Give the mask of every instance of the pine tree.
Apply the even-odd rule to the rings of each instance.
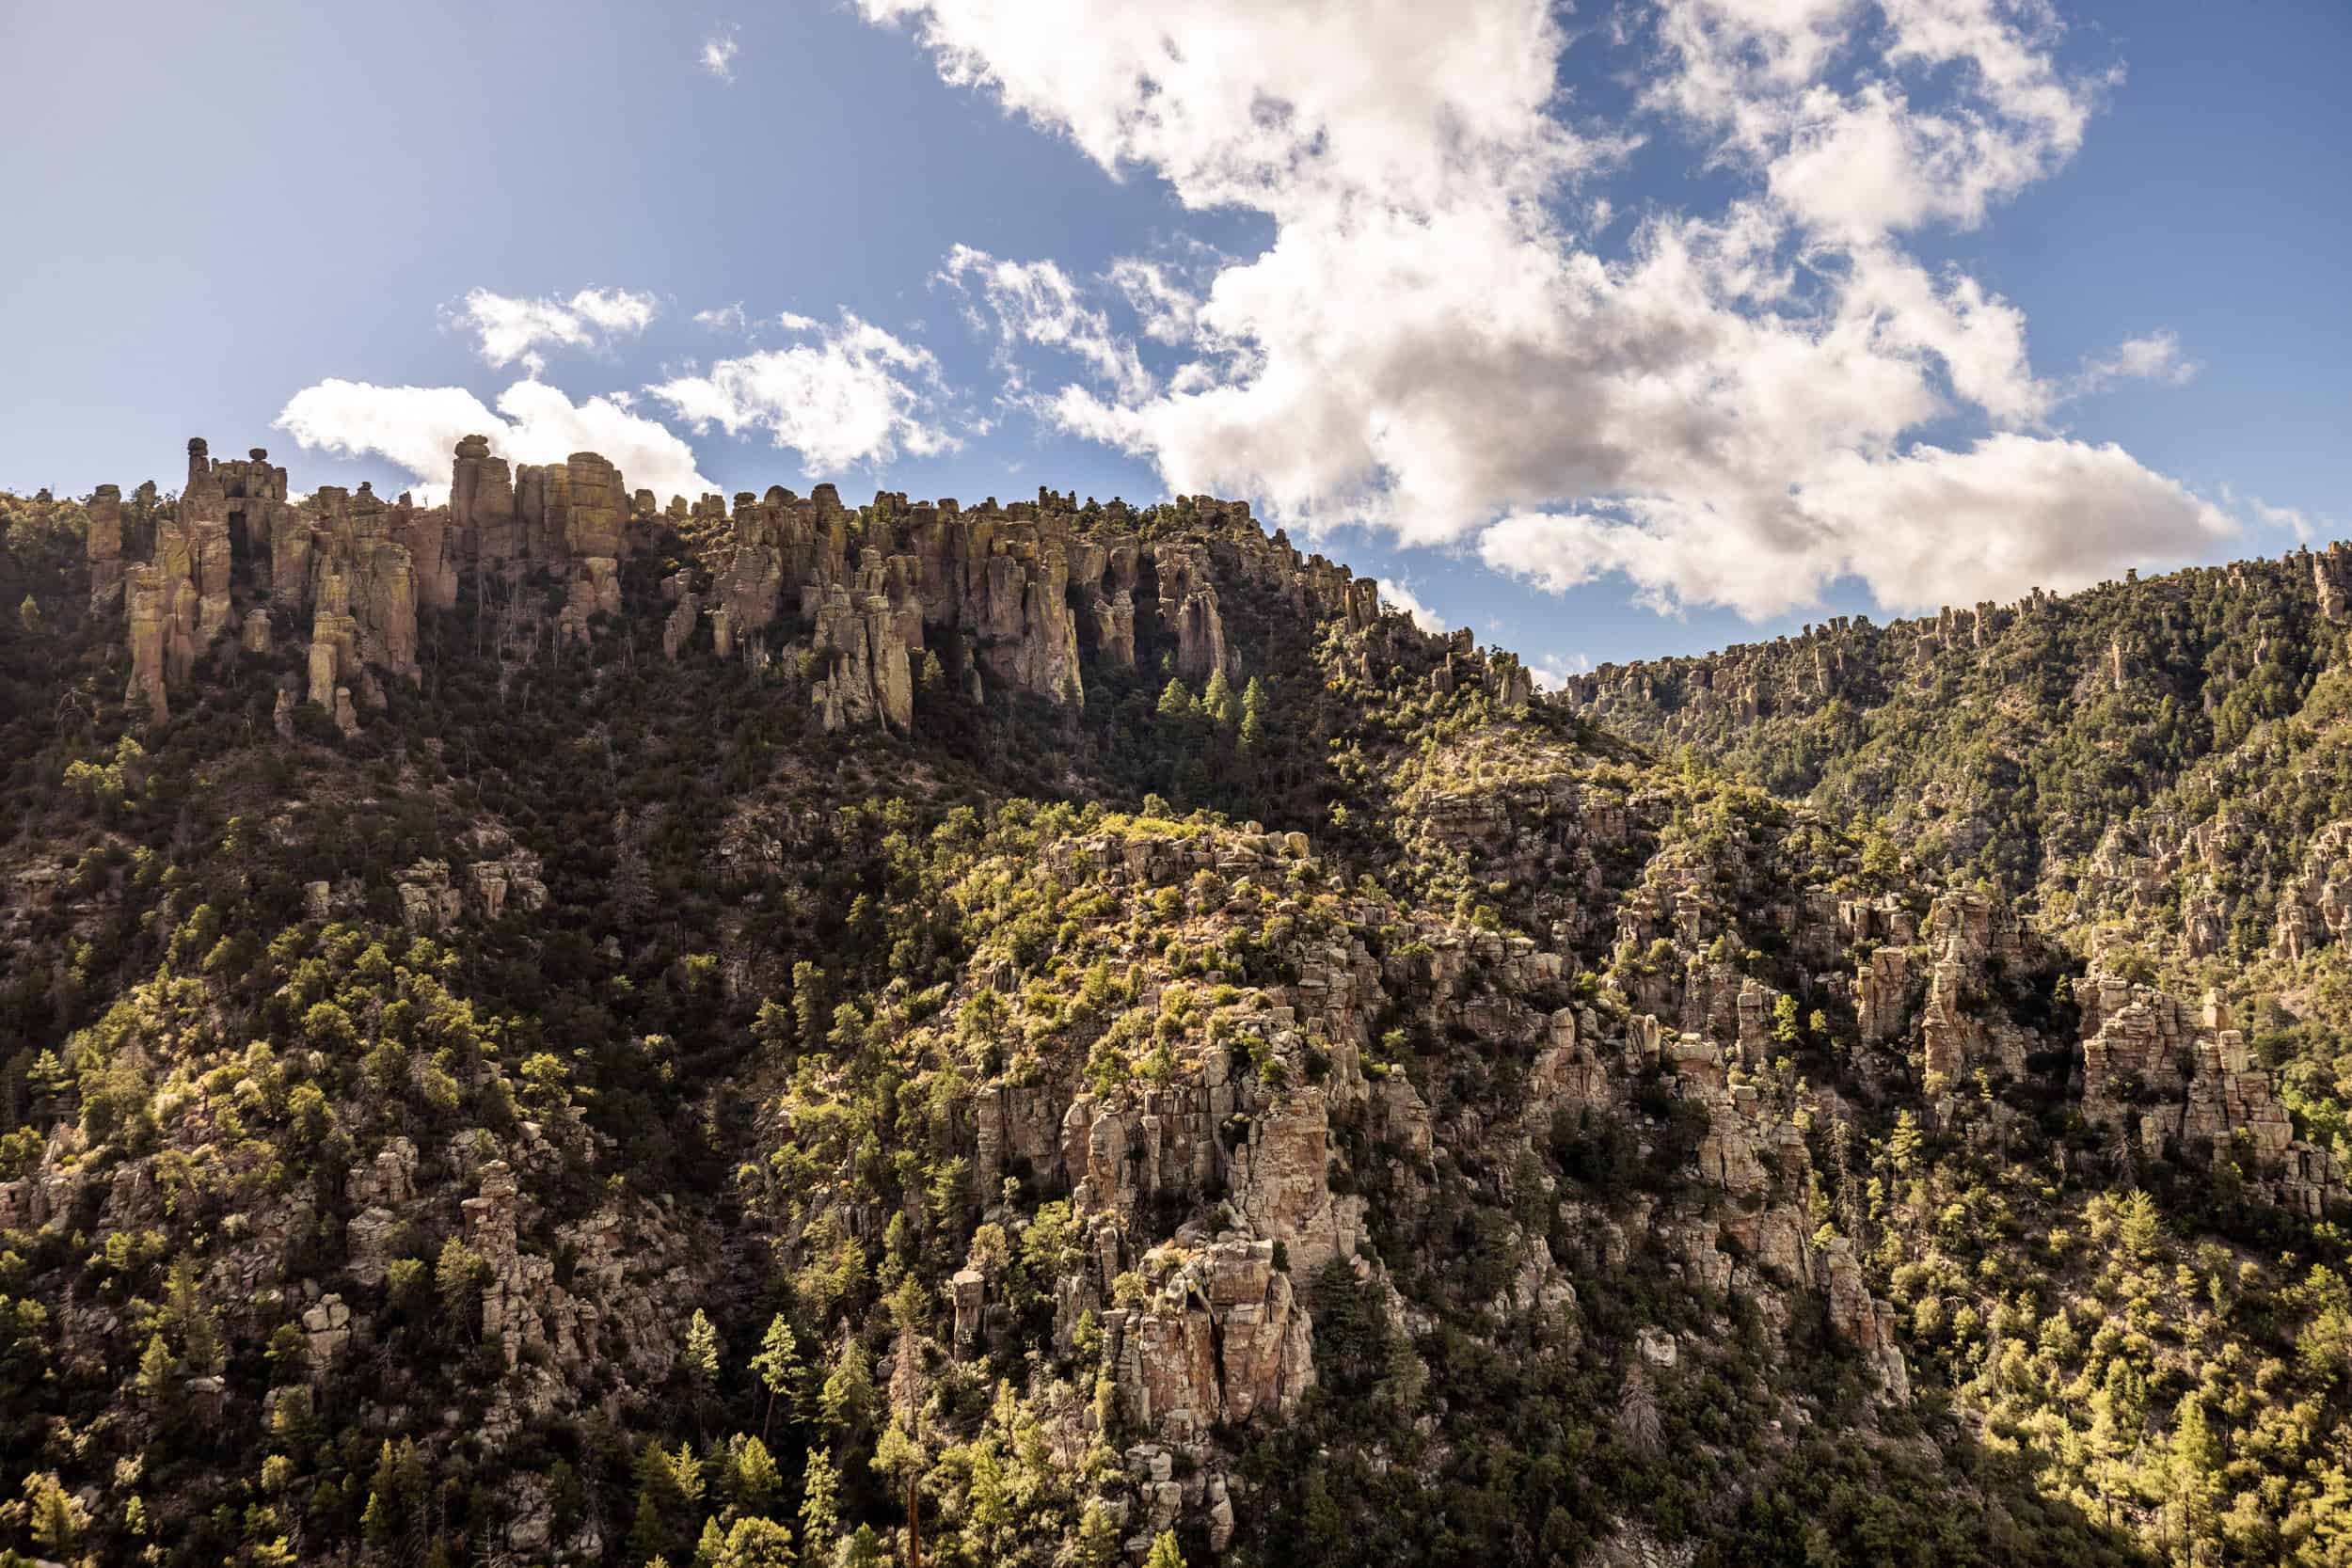
[[[1226,674],[1221,668],[1213,673],[1201,699],[1201,707],[1220,729],[1232,729],[1237,716],[1236,701]]]
[[[786,1526],[765,1518],[749,1517],[737,1520],[728,1531],[715,1563],[715,1568],[793,1568],[797,1560],[790,1532]]]
[[[819,1393],[819,1407],[826,1425],[838,1433],[847,1433],[863,1423],[870,1410],[875,1395],[869,1358],[861,1342],[850,1336],[844,1342]]]
[[[59,1558],[70,1556],[89,1521],[86,1508],[64,1489],[56,1472],[40,1472],[27,1477],[24,1485],[32,1537],[36,1545]]]
[[[715,1386],[720,1366],[718,1339],[715,1329],[704,1310],[698,1307],[692,1314],[688,1327],[681,1361],[692,1386],[698,1430],[703,1417],[703,1410]]]
[[[489,1274],[487,1262],[460,1238],[453,1234],[445,1243],[437,1260],[436,1287],[445,1311],[453,1321],[479,1327],[479,1316],[471,1310]]]
[[[198,1271],[192,1259],[183,1255],[173,1265],[167,1288],[166,1321],[173,1330],[182,1350],[182,1362],[191,1376],[217,1375],[225,1362],[216,1317],[202,1297]]]
[[[2137,1260],[2145,1262],[2153,1258],[2163,1234],[2162,1215],[2146,1191],[2135,1189],[2122,1200],[2119,1218],[2121,1238],[2128,1253]]]
[[[1262,680],[1254,674],[1248,682],[1243,695],[1238,743],[1245,752],[1254,751],[1263,739],[1265,720],[1266,694]]]
[[[670,1458],[670,1469],[678,1497],[687,1505],[698,1504],[705,1493],[702,1465],[688,1443],[681,1441],[676,1453]]]
[[[1165,1530],[1154,1540],[1145,1562],[1145,1568],[1187,1568],[1173,1530]]]
[[[803,1481],[803,1498],[799,1512],[803,1547],[813,1561],[830,1560],[839,1528],[839,1477],[829,1448],[811,1449],[805,1460]]]
[[[641,1449],[634,1467],[639,1486],[635,1515],[628,1539],[628,1552],[632,1559],[641,1561],[663,1552],[672,1543],[669,1517],[683,1511],[687,1500],[679,1487],[668,1454],[658,1442],[647,1440]]]
[[[172,1362],[164,1337],[159,1333],[151,1336],[140,1360],[135,1386],[139,1396],[152,1404],[160,1404],[170,1391]]]
[[[1196,702],[1181,678],[1171,676],[1159,698],[1156,710],[1159,718],[1165,721],[1184,719],[1196,712]]]
[[[889,1478],[894,1487],[904,1498],[911,1541],[917,1538],[919,1528],[919,1481],[930,1458],[903,1422],[894,1418],[880,1437],[870,1463],[872,1468]]]
[[[627,1539],[628,1555],[631,1560],[648,1564],[663,1560],[662,1550],[668,1540],[668,1533],[659,1508],[650,1495],[641,1489],[632,1524]],[[371,1497],[371,1510],[375,1506]]]
[[[823,1006],[825,972],[811,962],[803,960],[795,963],[792,970],[792,1010],[799,1032],[799,1043],[803,1050],[815,1050],[825,1038],[828,1016]]]
[[[1895,1129],[1888,1141],[1888,1155],[1897,1172],[1907,1176],[1916,1169],[1925,1148],[1925,1135],[1915,1114],[1907,1108],[1899,1113]]]
[[[1078,1568],[1110,1568],[1119,1560],[1122,1544],[1118,1523],[1111,1513],[1098,1502],[1089,1501],[1082,1513],[1073,1555]]]
[[[766,1514],[782,1490],[782,1475],[764,1441],[755,1436],[736,1438],[732,1444],[731,1494],[739,1511],[748,1514]]]

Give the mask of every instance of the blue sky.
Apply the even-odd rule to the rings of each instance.
[[[2094,580],[2134,565],[2278,552],[2352,519],[2352,316],[2341,295],[2352,225],[2352,119],[2338,78],[2352,51],[2352,10],[2329,0],[2218,8],[2163,1],[2049,8],[1997,0],[1676,0],[1565,11],[1527,0],[1453,6],[863,2],[698,13],[620,7],[248,8],[234,25],[178,6],[15,8],[0,23],[1,181],[19,220],[0,275],[0,484],[69,490],[176,475],[182,440],[269,447],[295,482],[414,485],[477,410],[521,458],[596,444],[641,483],[689,472],[726,491],[834,480],[848,495],[1236,493],[1436,611],[1551,669],[1751,641],[1829,612],[1887,611]]]

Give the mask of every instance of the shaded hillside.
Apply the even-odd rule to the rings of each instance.
[[[1880,626],[1862,617],[1839,617],[1794,637],[1696,657],[1613,665],[1570,679],[1562,700],[1616,732],[1668,750],[1682,746],[1753,776],[1780,795],[1807,799],[1843,820],[1883,816],[1899,841],[1939,864],[1984,872],[2016,889],[2030,886],[2058,859],[2086,856],[2111,825],[2150,802],[2204,759],[2237,749],[2260,724],[2296,713],[2321,672],[2343,660],[2352,556],[2341,544],[2324,552],[2123,581],[2061,598],[2045,594]]]

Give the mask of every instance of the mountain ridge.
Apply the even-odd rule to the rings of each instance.
[[[188,488],[5,505],[0,729],[8,741],[0,1151],[1,1540],[54,1560],[880,1561],[1008,1561],[1357,1560],[1527,1562],[2333,1560],[2346,1536],[2344,1469],[2324,1437],[2345,1400],[2343,918],[2327,836],[2343,632],[2266,569],[2227,593],[2154,588],[2058,637],[2047,604],[1996,630],[1976,696],[2023,672],[2042,693],[2004,738],[2027,783],[2065,770],[2077,727],[2187,737],[2155,788],[2030,792],[1923,723],[1915,770],[1820,795],[1865,748],[1802,709],[1817,800],[1745,778],[1781,715],[1623,698],[1624,673],[1547,698],[1517,659],[1382,612],[1376,585],[1265,534],[1236,502],[960,507],[778,491],[658,508],[596,457],[510,469],[469,437],[441,509],[324,489],[299,504],[263,452],[226,465],[193,448]],[[2127,626],[2233,674],[2213,715],[2167,717],[2153,687],[2078,715],[2082,645]],[[2249,853],[2189,809],[2234,764]],[[2001,803],[1968,813],[1885,809],[1915,780]],[[1833,631],[1851,683],[1888,665],[1851,624]],[[2320,857],[2292,899],[2231,875]],[[2239,729],[2220,719],[2257,682],[2284,690]],[[2013,820],[2049,851],[1984,856]]]

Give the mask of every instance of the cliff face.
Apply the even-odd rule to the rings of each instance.
[[[1041,488],[1036,501],[969,509],[886,493],[854,514],[823,483],[804,499],[781,487],[737,495],[729,522],[662,591],[673,610],[660,639],[674,661],[703,643],[702,621],[716,657],[809,666],[809,701],[828,730],[881,724],[906,734],[913,722],[914,681],[928,653],[975,703],[1015,691],[1083,707],[1086,664],[1135,668],[1139,610],[1172,644],[1175,668],[1189,681],[1242,673],[1225,640],[1213,551],[1308,615],[1343,614],[1359,628],[1379,619],[1377,584],[1263,535],[1242,502],[1187,501],[1197,530],[1185,539],[1142,540],[1125,507],[1096,508]],[[463,580],[501,581],[511,603],[527,573],[544,569],[562,586],[557,635],[580,642],[622,612],[621,563],[649,548],[660,527],[724,515],[719,498],[674,499],[665,514],[597,453],[575,453],[563,465],[510,467],[478,436],[456,446],[449,504],[428,509],[326,485],[292,506],[285,474],[258,448],[246,462],[213,461],[201,437],[190,441],[188,485],[157,525],[152,560],[123,566],[118,488],[95,496],[87,546],[93,603],[128,578],[131,689],[159,722],[200,656],[262,607],[309,617],[307,701],[331,711],[367,689],[368,672],[416,681],[419,610],[455,608]]]

